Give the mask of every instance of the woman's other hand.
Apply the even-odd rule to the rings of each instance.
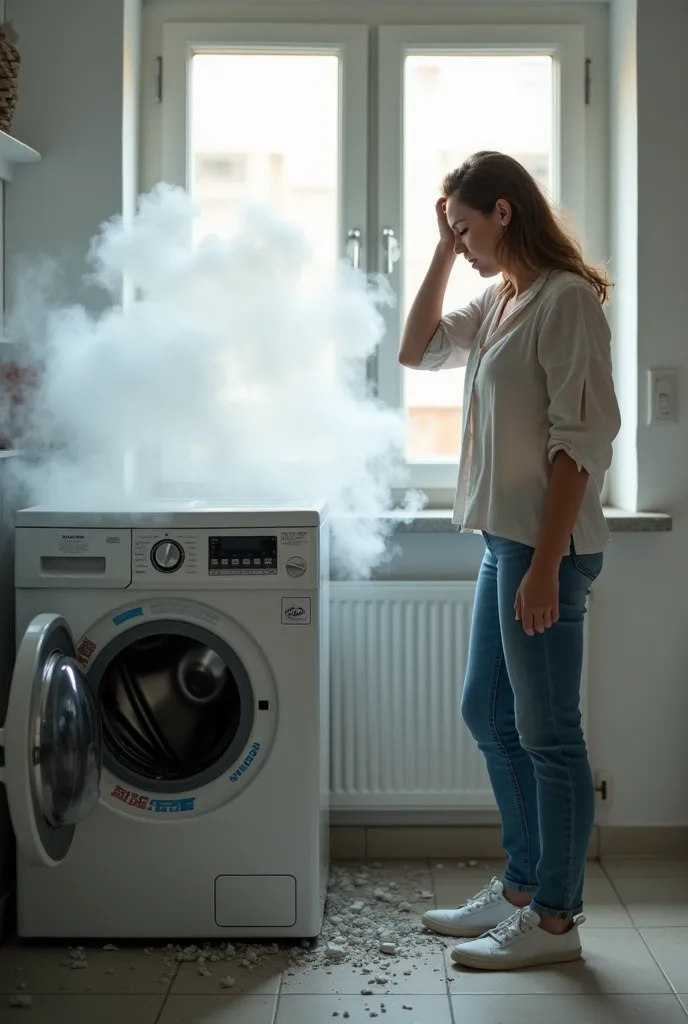
[[[543,633],[559,620],[559,590],[558,567],[554,566],[550,568],[530,568],[524,577],[517,592],[514,608],[517,621],[521,621],[525,633],[530,636]]]

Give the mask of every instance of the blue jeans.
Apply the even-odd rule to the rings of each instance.
[[[562,561],[559,574],[561,618],[542,634],[526,635],[514,612],[514,598],[533,556],[533,547],[485,534],[487,548],[478,579],[462,708],[463,717],[486,759],[488,772],[502,819],[503,844],[508,857],[504,885],[519,892],[533,894],[532,906],[539,915],[566,919],[580,913],[588,846],[594,822],[594,786],[582,729],[580,695],[584,641],[583,623],[590,586],[602,569],[603,554],[578,556],[573,549]]]

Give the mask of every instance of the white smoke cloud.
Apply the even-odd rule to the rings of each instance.
[[[318,274],[301,232],[263,208],[246,208],[237,234],[229,242],[212,236],[194,242],[195,205],[184,191],[162,185],[140,200],[137,216],[129,227],[117,218],[104,226],[90,248],[91,279],[111,294],[113,304],[97,316],[78,306],[55,308],[38,286],[52,275],[36,269],[26,278],[9,329],[22,343],[25,361],[41,364],[41,382],[24,411],[19,444],[33,455],[16,466],[31,501],[61,508],[132,509],[151,501],[327,501],[333,521],[335,559],[342,574],[363,577],[386,556],[389,527],[379,516],[391,507],[391,490],[402,476],[404,428],[399,415],[370,397],[365,385],[365,363],[382,339],[384,324],[379,308],[393,300],[385,280],[372,280],[342,264],[336,275]],[[123,280],[133,289],[137,301],[121,304]]]

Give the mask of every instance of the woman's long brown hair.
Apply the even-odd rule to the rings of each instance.
[[[461,203],[486,215],[492,213],[499,198],[508,201],[513,214],[500,242],[499,255],[519,262],[530,271],[538,275],[548,270],[568,271],[581,277],[591,285],[603,304],[607,301],[612,286],[605,272],[585,263],[579,242],[558,222],[552,207],[536,181],[520,163],[511,157],[497,152],[481,151],[468,158],[460,167],[447,174],[442,184],[442,194],[447,198],[454,197]],[[499,290],[509,298],[513,293],[513,287],[506,277]]]

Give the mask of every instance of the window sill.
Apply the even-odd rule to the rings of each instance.
[[[457,528],[452,522],[452,511],[447,508],[424,510],[409,517],[408,513],[394,511],[386,514],[382,518],[396,520],[395,533],[447,533],[456,532]],[[671,515],[660,513],[633,513],[605,506],[605,517],[611,533],[668,532],[674,527]]]

